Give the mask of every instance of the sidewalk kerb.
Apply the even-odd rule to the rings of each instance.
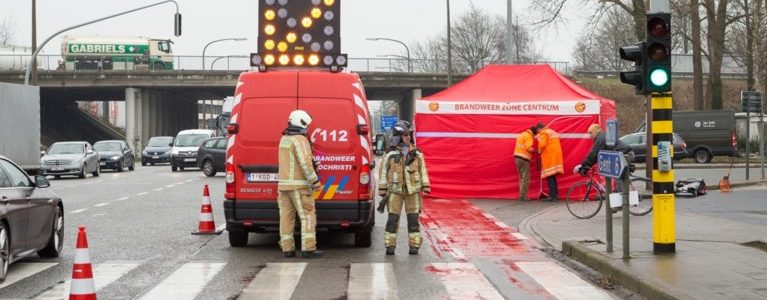
[[[669,287],[655,280],[632,271],[630,267],[626,266],[620,259],[610,257],[598,251],[591,249],[580,242],[575,240],[562,241],[562,252],[566,255],[611,278],[620,285],[632,290],[649,299],[694,299],[694,298],[677,289]]]

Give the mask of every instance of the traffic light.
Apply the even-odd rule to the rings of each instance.
[[[670,13],[646,13],[647,33],[646,56],[645,81],[647,85],[645,89],[647,93],[665,93],[671,91],[671,32],[670,34],[671,25],[670,21],[671,17]]]
[[[646,95],[646,83],[644,82],[645,74],[645,44],[643,41],[634,45],[621,47],[619,51],[621,59],[635,62],[634,63],[635,69],[634,71],[628,71],[620,72],[620,78],[621,82],[635,86],[636,94],[642,95]]]

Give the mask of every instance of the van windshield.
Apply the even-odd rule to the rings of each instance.
[[[178,147],[191,147],[200,146],[205,139],[209,138],[209,135],[205,134],[186,134],[177,136],[174,146]]]
[[[170,137],[155,137],[150,139],[148,143],[148,147],[166,147],[172,142],[172,138]]]

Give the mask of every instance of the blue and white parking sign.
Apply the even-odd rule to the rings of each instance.
[[[396,116],[381,116],[381,127],[383,131],[385,131],[391,129],[398,121],[398,117]]]

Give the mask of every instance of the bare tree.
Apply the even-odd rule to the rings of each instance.
[[[592,26],[600,23],[601,18],[614,7],[618,7],[626,12],[633,17],[633,31],[637,40],[643,40],[645,37],[645,13],[646,9],[645,0],[581,0],[585,4],[593,6],[595,9],[589,25]],[[553,24],[558,24],[562,19],[562,11],[569,0],[540,0],[532,2],[531,7],[537,14],[539,19],[534,24],[540,26],[547,26]]]
[[[636,42],[633,29],[624,25],[631,20],[632,16],[624,10],[616,8],[611,8],[605,15],[594,31],[585,34],[578,39],[573,55],[576,61],[576,69],[584,71],[618,71],[630,69],[632,63],[620,59],[618,52],[619,47],[625,46]]]
[[[762,9],[764,4],[762,0],[734,0],[734,9],[738,10],[743,17],[736,22],[732,24],[732,32],[729,44],[728,51],[739,65],[746,68],[747,76],[747,89],[754,91],[758,84],[757,77],[762,77],[763,69],[766,58],[758,53],[764,53],[766,40],[765,27],[767,27]]]
[[[706,0],[702,3],[706,17],[707,35],[706,33],[708,50],[707,56],[709,63],[708,90],[707,99],[712,109],[723,109],[723,104],[722,96],[723,92],[723,84],[721,76],[722,64],[726,50],[725,45],[726,32],[729,24],[733,23],[737,19],[728,15],[729,0]]]
[[[462,15],[451,25],[453,62],[452,68],[454,72],[462,72],[473,73],[490,63],[499,63],[505,60],[507,50],[505,46],[506,23],[502,17],[493,15],[471,3],[469,11]],[[446,34],[442,33],[436,36],[415,44],[413,48],[414,59],[413,64],[415,70],[431,72],[444,72],[446,68],[447,47]],[[522,25],[514,24],[516,51],[513,56],[518,63],[527,63],[538,62],[544,59],[540,52],[536,47],[536,43],[528,29]]]
[[[8,45],[12,43],[15,39],[16,31],[16,26],[14,22],[9,18],[5,18],[0,24],[0,45]]]

